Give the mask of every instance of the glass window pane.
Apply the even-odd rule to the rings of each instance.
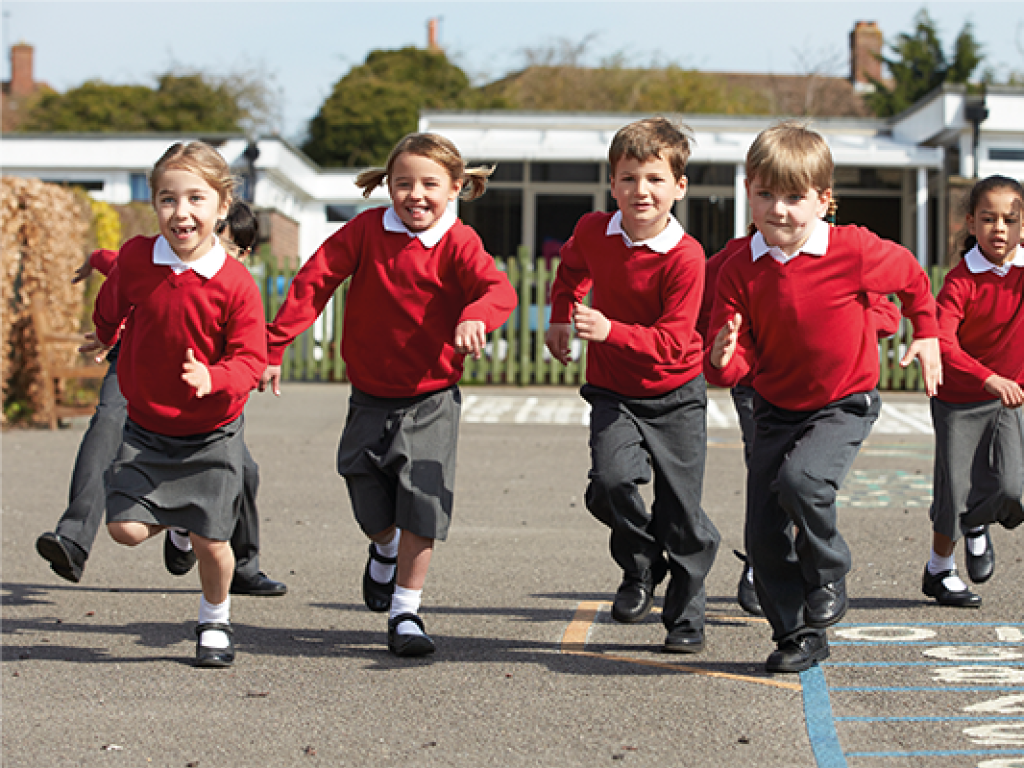
[[[687,197],[687,232],[702,245],[708,257],[716,253],[734,236],[734,221],[735,201],[732,197],[717,196],[713,197]]]
[[[560,248],[570,237],[578,221],[583,215],[592,211],[594,202],[592,195],[536,195],[536,239],[534,245],[534,254],[549,260],[558,256]]]
[[[531,167],[531,181],[542,182],[594,183],[600,181],[600,163],[544,162],[532,162]]]
[[[522,191],[517,189],[500,189],[490,188],[483,196],[472,201],[460,202],[459,215],[463,222],[473,228],[480,236],[487,251],[494,257],[507,257],[515,255],[522,240]]]

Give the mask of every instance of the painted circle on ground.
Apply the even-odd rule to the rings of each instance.
[[[848,640],[893,642],[902,642],[926,640],[936,637],[936,631],[927,628],[900,626],[868,626],[845,628],[836,631],[837,635]]]

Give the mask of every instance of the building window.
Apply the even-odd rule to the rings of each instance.
[[[489,178],[489,183],[500,182],[522,182],[524,178],[524,163],[511,161],[499,161],[485,160],[480,162],[475,161],[470,165],[475,166],[480,166],[493,167],[494,171]]]
[[[1024,148],[989,148],[989,159],[993,161],[1009,161],[1024,162]]]
[[[502,258],[515,256],[521,243],[523,198],[523,192],[519,189],[490,188],[481,198],[460,204],[459,214],[462,221],[473,228],[480,236],[487,251],[493,256]]]
[[[42,179],[43,182],[69,187],[75,187],[88,192],[98,192],[104,190],[105,185],[104,181],[82,180],[56,179]]]
[[[600,181],[600,163],[544,162],[532,162],[530,166],[530,177],[533,182],[589,183],[594,183]]]
[[[129,177],[130,195],[131,202],[148,202],[150,199],[150,193],[147,175],[144,173],[131,173]]]
[[[351,205],[337,204],[335,205],[325,205],[325,212],[327,221],[333,223],[339,223],[348,222],[357,215],[358,209],[356,205]]]
[[[734,185],[735,165],[705,164],[688,164],[686,170],[686,176],[690,185],[703,186],[723,186],[730,187]]]

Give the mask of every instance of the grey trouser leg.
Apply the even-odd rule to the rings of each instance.
[[[876,390],[867,393],[855,393],[813,412],[796,412],[775,407],[758,395],[755,399],[756,434],[748,470],[746,548],[754,570],[759,599],[773,630],[773,639],[780,643],[800,634],[820,632],[806,627],[802,613],[806,592],[844,577],[851,568],[851,553],[837,526],[836,495],[879,413],[882,403]]]
[[[706,452],[706,387],[702,376],[662,396],[631,399],[588,384],[580,392],[592,406],[590,443],[592,464],[585,501],[592,515],[610,528],[611,556],[627,576],[642,577],[665,552],[672,578],[664,599],[663,622],[669,630],[676,627],[703,628],[705,607],[705,578],[715,558],[720,536],[700,505]],[[653,468],[654,500],[649,514],[638,487],[651,481]]]
[[[949,403],[932,398],[930,402],[936,437],[934,473],[934,499],[930,512],[933,530],[956,541],[964,530],[996,523],[1012,528],[1024,521],[1022,498],[1024,491],[1024,433],[1021,409],[1006,409],[998,400],[964,404]]]
[[[239,500],[237,520],[230,542],[236,561],[234,577],[249,581],[253,579],[259,574],[259,517],[256,501],[259,484],[259,470],[246,445],[244,453],[243,492]]]
[[[117,356],[113,349],[108,357],[110,365],[101,385],[99,402],[81,442],[72,474],[69,491],[69,504],[56,526],[55,533],[77,544],[88,556],[104,516],[106,505],[106,472],[116,456],[122,440],[124,426],[127,415],[127,403],[120,391],[116,374]]]
[[[755,391],[752,387],[742,385],[731,388],[730,393],[738,419],[743,443],[745,464],[749,464],[755,432],[754,414],[753,416]]]

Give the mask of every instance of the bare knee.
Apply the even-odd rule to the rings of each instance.
[[[123,522],[118,522],[108,523],[107,527],[110,535],[116,542],[125,546],[133,547],[138,545],[146,540],[152,535],[149,527],[143,523],[132,521],[127,521]]]

